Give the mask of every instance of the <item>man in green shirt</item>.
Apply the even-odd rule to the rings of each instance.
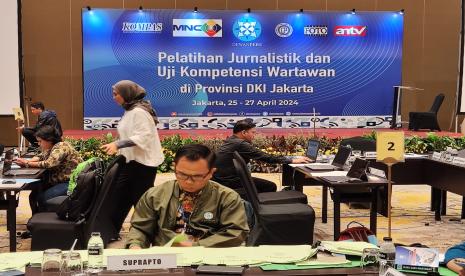
[[[152,246],[161,246],[165,244],[177,234],[186,234],[188,239],[173,245],[181,246],[231,247],[241,245],[246,238],[249,231],[244,206],[238,194],[230,189],[210,180],[214,171],[215,154],[207,147],[199,144],[192,144],[182,147],[177,151],[174,159],[176,180],[169,181],[148,190],[141,198],[136,206],[131,222],[131,226],[126,247],[133,249],[146,248]]]

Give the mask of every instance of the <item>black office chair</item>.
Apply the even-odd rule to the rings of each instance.
[[[255,213],[256,223],[254,227],[251,231],[246,244],[252,246],[261,245],[285,245],[312,244],[315,218],[315,214],[313,209],[309,205],[300,203],[280,204],[260,204],[258,197],[251,185],[245,185],[245,189],[248,196],[251,200],[251,204]],[[241,179],[244,183],[254,183],[250,173],[241,161],[233,159],[234,166]]]
[[[437,95],[430,110],[427,112],[409,112],[409,129],[416,131],[420,129],[426,129],[442,131],[441,130],[438,123],[437,114],[444,100],[445,96],[442,92],[438,95]]]
[[[295,203],[300,203],[307,204],[308,200],[306,195],[299,191],[292,190],[288,190],[275,192],[267,192],[259,193],[256,187],[253,183],[243,182],[247,179],[241,179],[241,183],[244,188],[248,184],[252,190],[253,188],[253,193],[257,195],[257,199],[260,204],[272,204]],[[248,169],[245,161],[236,150],[233,154],[233,158],[238,160],[244,168],[248,171]],[[247,198],[250,202],[253,199]]]
[[[371,139],[366,138],[361,136],[357,136],[355,137],[347,138],[343,139],[340,143],[340,145],[345,146],[350,146],[352,150],[358,150],[362,152],[372,152],[376,151],[376,141]]]
[[[73,243],[75,238],[79,239],[75,249],[82,249],[86,248],[91,232],[100,232],[105,245],[106,246],[111,238],[118,234],[111,222],[110,216],[106,211],[109,205],[115,205],[112,199],[113,191],[113,187],[121,170],[121,165],[125,163],[125,158],[119,155],[108,167],[105,173],[103,183],[91,204],[92,208],[88,217],[82,219],[76,222],[70,221],[60,220],[55,212],[47,212],[37,213],[32,216],[27,225],[28,230],[30,230],[32,236],[31,245],[31,250],[43,250],[50,248],[68,249]]]

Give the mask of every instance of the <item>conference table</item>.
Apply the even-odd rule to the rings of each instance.
[[[274,271],[264,271],[258,267],[250,267],[245,269],[243,275],[338,275],[342,276],[347,275],[380,275],[377,273],[363,271],[363,269],[358,267],[354,268],[335,268],[313,269],[296,270]],[[103,271],[98,274],[101,275],[131,275],[135,276],[140,275],[144,276],[151,275],[167,276],[174,275],[184,275],[188,276],[193,275],[213,275],[211,274],[197,274],[195,268],[187,267],[182,268],[161,270],[130,271]],[[48,275],[52,276],[59,275],[69,275],[69,273],[51,272],[42,273],[40,267],[33,267],[27,266],[25,275],[29,276]],[[406,275],[419,275],[417,274],[409,274],[403,273]]]
[[[14,180],[18,182],[14,184],[2,184],[0,180],[0,193],[6,194],[6,198],[7,206],[1,206],[0,209],[6,209],[7,217],[7,229],[9,233],[10,252],[16,252],[16,220],[17,196],[22,190],[27,189],[28,186],[32,184],[36,184],[41,181],[40,178],[45,170],[41,169],[37,174],[33,175],[6,176],[0,175],[1,180],[2,179]],[[23,180],[28,180],[37,180],[35,181],[20,181]]]
[[[404,162],[398,163],[392,166],[392,177],[393,185],[430,185],[432,189],[431,192],[431,210],[435,212],[435,220],[441,220],[441,216],[446,214],[447,197],[446,196],[447,192],[452,192],[465,197],[465,166],[457,165],[453,163],[434,159],[431,156],[410,158],[407,154]],[[327,199],[329,186],[317,179],[311,177],[311,171],[303,169],[299,167],[293,167],[289,165],[284,165],[282,175],[282,186],[292,186],[297,190],[302,191],[304,186],[322,186],[322,222],[327,223]],[[375,168],[383,170],[387,174],[387,165],[372,159],[369,166]],[[462,211],[461,218],[465,218],[465,211],[464,204],[462,204]],[[351,202],[357,202],[356,200]]]
[[[325,224],[327,221],[327,198],[328,190],[332,190],[332,196],[334,207],[334,217],[333,215],[334,227],[333,232],[334,240],[338,240],[340,235],[340,207],[341,203],[345,203],[351,200],[358,202],[370,202],[370,229],[375,235],[377,231],[377,218],[378,192],[380,187],[386,187],[388,183],[386,179],[372,175],[368,175],[368,181],[354,182],[356,183],[340,181],[340,182],[329,181],[324,178],[325,174],[331,174],[331,171],[324,172],[311,170],[303,165],[285,165],[283,171],[287,173],[291,170],[292,176],[297,177],[300,173],[308,185],[313,185],[322,186],[323,190],[322,197],[322,219]],[[293,181],[296,190],[303,191],[302,181]],[[356,193],[351,193],[348,198],[347,191],[352,189],[363,191],[363,196],[360,196]]]

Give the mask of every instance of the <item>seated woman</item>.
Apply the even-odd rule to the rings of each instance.
[[[54,128],[48,126],[44,126],[37,131],[35,135],[42,152],[38,155],[29,160],[20,158],[16,159],[15,163],[22,167],[42,168],[47,170],[43,179],[42,185],[33,187],[29,198],[31,209],[33,214],[39,211],[45,211],[46,207],[45,202],[50,199],[59,196],[66,195],[68,187],[69,178],[71,173],[79,163],[83,161],[79,154],[70,144],[62,141],[61,137]]]
[[[444,263],[446,263],[447,267],[452,270],[458,273],[462,276],[465,276],[465,242],[456,245],[448,249],[445,254]]]

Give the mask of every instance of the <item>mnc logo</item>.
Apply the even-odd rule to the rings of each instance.
[[[222,19],[173,19],[173,36],[176,37],[222,37]]]
[[[334,30],[334,35],[337,36],[366,36],[367,31],[367,27],[365,26],[336,26]]]
[[[257,20],[250,16],[246,16],[241,18],[234,23],[233,28],[233,32],[236,37],[242,41],[248,42],[257,39],[260,35],[262,31],[261,25]]]

